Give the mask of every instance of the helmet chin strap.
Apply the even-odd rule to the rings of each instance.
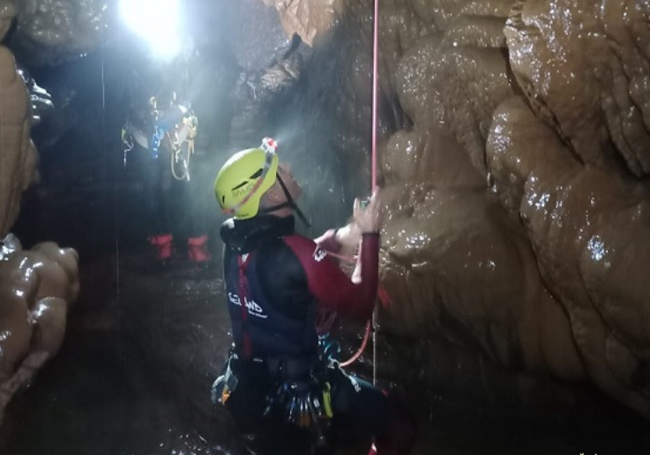
[[[267,213],[283,208],[292,208],[299,218],[303,223],[306,227],[310,228],[311,224],[308,220],[304,214],[297,205],[288,190],[285,184],[281,178],[278,173],[277,178],[283,191],[286,198],[286,202],[262,209],[258,213]]]

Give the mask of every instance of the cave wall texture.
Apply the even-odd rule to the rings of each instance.
[[[566,385],[592,385],[639,414],[650,419],[650,286],[643,260],[650,257],[650,195],[647,188],[650,163],[650,3],[646,0],[381,0],[379,20],[380,68],[379,144],[381,196],[388,213],[382,237],[381,278],[393,304],[378,313],[382,331],[419,340],[440,336],[456,346],[474,350],[517,377],[550,378]],[[298,121],[310,137],[291,136],[287,149],[306,150],[305,163],[320,163],[318,154],[333,154],[347,193],[360,192],[368,175],[372,54],[372,2],[365,0],[264,0],[239,2],[237,8],[264,12],[247,16],[247,27],[260,34],[240,32],[232,45],[243,74],[254,75],[236,87],[261,87],[266,90],[238,98],[232,119],[233,137],[240,142],[252,137],[250,118],[275,109],[280,100],[287,108],[277,123]],[[59,1],[60,5],[79,11],[63,33],[43,9],[55,2],[24,1],[19,12],[21,47],[44,45],[50,52],[38,53],[41,64],[92,50],[96,45],[101,1]],[[3,135],[14,138],[2,144],[2,236],[8,231],[16,216],[21,192],[30,181],[34,159],[28,140],[25,109],[11,109],[12,119],[1,109]],[[25,104],[23,88],[14,96],[7,94],[19,81],[12,69],[12,56],[2,47],[2,103]],[[288,50],[295,33],[302,39],[298,52],[282,52],[285,58],[263,61],[246,37]],[[10,375],[25,352],[6,348],[0,358]],[[266,21],[274,8],[285,35],[268,26],[256,26],[257,16]],[[439,380],[450,380],[455,365],[437,365]],[[12,16],[9,2],[0,2],[4,29]],[[0,324],[14,324],[3,311]],[[311,127],[326,122],[326,133]],[[321,144],[317,147],[304,147],[309,140]],[[523,387],[512,394],[525,394]]]
[[[643,1],[530,0],[526,1],[403,1],[381,1],[379,20],[382,133],[380,151],[384,201],[389,214],[382,241],[382,280],[395,303],[381,314],[382,329],[406,335],[441,333],[457,343],[478,346],[491,360],[513,372],[552,377],[570,385],[591,382],[618,401],[648,418],[650,414],[648,362],[649,288],[642,260],[650,256],[648,189],[650,68],[647,64],[650,3]],[[315,43],[333,26],[332,15],[356,24],[365,43],[371,38],[372,2],[265,2],[276,7],[287,30]],[[347,78],[352,86],[368,87],[368,55]],[[368,94],[357,97],[367,104]]]
[[[69,307],[77,298],[79,291],[78,256],[76,250],[69,248],[60,248],[55,242],[42,242],[27,250],[23,250],[19,240],[13,236],[5,237],[18,215],[22,193],[32,182],[36,176],[37,153],[30,136],[32,120],[32,107],[24,79],[17,71],[14,56],[6,47],[0,45],[0,238],[4,238],[0,250],[0,423],[2,423],[5,408],[15,393],[32,381],[36,372],[57,353],[64,338]],[[17,11],[13,3],[0,2],[0,42],[4,37]]]

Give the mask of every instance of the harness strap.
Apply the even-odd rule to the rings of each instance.
[[[246,271],[250,262],[251,254],[246,254],[237,256],[239,268],[239,292],[241,307],[242,326],[243,338],[243,357],[248,360],[252,359],[252,341],[250,333],[248,329],[248,310],[246,304],[247,304],[248,288],[248,281],[246,275]]]
[[[310,228],[311,224],[299,207],[291,195],[285,183],[278,173],[276,178],[280,185],[284,193],[287,200],[285,202],[272,206],[260,209],[259,212],[260,214],[267,213],[283,208],[292,208],[299,218],[305,225],[306,227]]]
[[[320,358],[316,356],[309,356],[305,357],[268,357],[263,360],[272,379],[284,382],[294,382],[304,380],[310,381],[322,374],[325,370],[326,366]]]

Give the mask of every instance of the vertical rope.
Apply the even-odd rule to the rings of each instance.
[[[372,94],[372,139],[371,152],[372,156],[371,183],[371,194],[375,190],[377,183],[377,109],[377,96],[378,86],[377,82],[378,64],[378,33],[379,11],[379,0],[374,0],[373,31],[373,49]],[[377,367],[377,338],[376,334],[377,324],[377,311],[375,307],[372,316],[372,329],[373,351],[373,385],[376,385]]]
[[[378,64],[378,14],[379,0],[374,0],[374,6],[373,29],[373,59],[372,82],[372,138],[371,153],[372,157],[371,180],[371,192],[374,191],[377,184],[377,103],[377,96],[378,86],[377,82]]]

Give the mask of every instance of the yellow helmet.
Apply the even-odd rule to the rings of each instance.
[[[219,171],[215,180],[214,187],[216,197],[220,206],[225,213],[233,215],[235,219],[248,219],[258,215],[261,196],[276,182],[279,158],[275,152],[276,146],[274,141],[266,137],[261,148],[255,148],[239,151],[228,160]]]

